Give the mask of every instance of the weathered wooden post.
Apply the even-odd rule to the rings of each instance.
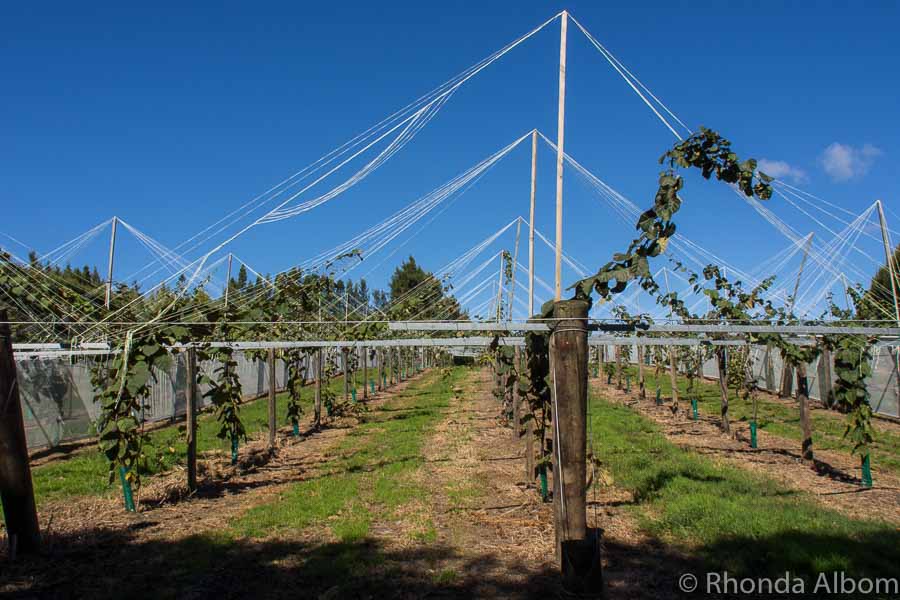
[[[642,400],[646,398],[645,382],[643,368],[643,353],[644,351],[643,346],[637,344],[636,349],[638,369],[639,396]]]
[[[186,420],[187,454],[187,468],[188,490],[192,494],[197,488],[197,448],[196,427],[198,397],[196,367],[196,350],[192,347],[187,349],[186,360]]]
[[[819,360],[818,377],[819,381],[820,399],[825,407],[832,407],[834,403],[833,399],[832,366],[831,354],[829,348],[823,348]]]
[[[323,371],[322,366],[322,347],[316,349],[316,371],[315,388],[314,403],[315,425],[318,428],[321,424],[322,395],[321,384],[322,375]]]
[[[729,406],[727,380],[727,363],[726,352],[724,348],[720,346],[716,351],[718,370],[718,382],[720,390],[721,402],[721,420],[720,427],[725,434],[730,433],[730,426],[728,412]]]
[[[587,411],[588,374],[587,353],[587,320],[590,303],[584,300],[557,301],[553,311],[554,323],[550,336],[551,395],[553,403],[554,432],[553,449],[553,493],[557,555],[567,587],[578,592],[598,592],[602,584],[601,567],[599,557],[599,542],[596,531],[588,532],[586,507]]]
[[[796,366],[797,380],[797,396],[799,405],[802,436],[802,459],[806,462],[813,462],[812,434],[812,428],[810,416],[808,385],[806,374],[806,366],[805,362],[801,360]]]
[[[667,348],[670,365],[670,382],[672,390],[672,394],[673,410],[677,410],[679,403],[678,386],[676,364],[676,359],[674,347]]]
[[[385,371],[384,364],[384,353],[382,349],[378,349],[376,352],[377,370],[377,389],[380,393],[384,388],[384,375]]]
[[[386,382],[385,387],[388,388],[392,383],[392,352],[390,348],[385,350],[386,362]]]
[[[267,353],[268,373],[269,380],[268,393],[268,425],[269,429],[268,436],[268,446],[270,450],[275,448],[276,431],[277,427],[276,408],[276,383],[275,354],[274,349],[269,348]]]
[[[348,365],[349,359],[349,353],[347,348],[342,348],[342,360],[343,380],[344,396],[344,400],[346,403],[349,399],[350,392],[349,391],[349,369]]]
[[[518,379],[517,377],[512,386],[512,404],[513,436],[513,440],[518,440],[520,427],[520,407],[521,399],[519,389]],[[516,373],[520,372],[520,351],[517,345],[514,350],[514,362]]]
[[[0,310],[0,493],[7,531],[10,555],[35,553],[39,550],[41,538],[36,511],[25,431],[12,344],[11,330],[6,310]]]
[[[616,378],[616,389],[621,390],[623,389],[623,375],[621,351],[621,347],[617,344],[615,347],[615,356]]]
[[[360,352],[362,356],[362,394],[363,400],[368,399],[368,356],[367,351],[365,347],[361,347]]]
[[[782,362],[782,375],[781,386],[779,392],[779,396],[783,398],[788,398],[792,396],[793,382],[793,368],[783,357]]]

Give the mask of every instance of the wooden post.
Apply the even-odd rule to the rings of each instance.
[[[268,436],[268,446],[270,450],[275,448],[275,442],[277,425],[276,412],[276,385],[275,356],[274,349],[269,348],[267,357],[269,382],[268,397],[268,425],[269,429]]]
[[[793,382],[793,367],[789,366],[789,364],[783,360],[782,369],[782,375],[781,386],[779,392],[779,396],[783,398],[788,398],[792,396]]]
[[[764,361],[766,385],[766,390],[772,392],[777,391],[774,389],[775,383],[773,360],[771,355],[773,348],[772,344],[767,344]]]
[[[808,386],[806,374],[806,364],[802,361],[796,365],[797,377],[797,396],[799,405],[802,436],[802,459],[807,462],[813,461],[812,435],[812,430],[808,392]]]
[[[518,381],[516,380],[513,384],[512,396],[513,420],[513,439],[517,441],[519,437],[520,421],[520,409],[521,397],[520,397]],[[514,350],[514,363],[516,372],[520,372],[520,351],[517,345]]]
[[[643,346],[638,345],[636,350],[638,366],[639,397],[642,399],[646,398],[645,382],[644,378],[643,365]]]
[[[383,350],[379,349],[377,352],[378,369],[378,373],[377,390],[380,392],[384,390],[385,374],[385,354]]]
[[[819,380],[820,398],[823,404],[828,407],[832,407],[834,403],[833,398],[832,365],[832,360],[829,348],[823,348],[819,360],[820,369],[819,370]]]
[[[670,367],[669,371],[670,373],[670,381],[672,392],[673,411],[678,409],[679,404],[678,385],[677,376],[677,372],[675,351],[675,347],[669,347],[668,351]]]
[[[344,389],[344,400],[346,403],[349,399],[350,392],[349,391],[349,372],[348,361],[349,353],[346,348],[342,348],[343,387]]]
[[[0,500],[3,508],[11,557],[17,553],[26,554],[38,552],[40,546],[40,532],[36,511],[31,473],[13,349],[11,331],[6,310],[0,310]]]
[[[529,419],[526,424],[525,443],[525,479],[526,483],[531,484],[534,480],[535,476],[534,449],[534,439],[535,435],[533,419]]]
[[[729,402],[728,398],[727,375],[727,363],[726,352],[723,347],[719,347],[716,351],[718,370],[718,382],[720,390],[721,400],[721,420],[720,427],[725,434],[730,433],[730,426],[728,414]]]
[[[555,321],[550,337],[551,394],[553,405],[554,430],[553,451],[553,490],[557,556],[568,588],[580,591],[594,591],[599,579],[600,565],[597,549],[599,545],[595,537],[588,532],[586,508],[587,390],[587,322],[589,303],[582,300],[569,300],[555,303],[553,316]]]
[[[387,384],[389,388],[393,383],[393,368],[392,361],[393,351],[389,347],[386,351],[387,359]]]
[[[321,425],[322,403],[321,383],[323,370],[322,367],[322,348],[318,348],[316,351],[316,369],[315,390],[314,403],[315,425],[317,428]]]
[[[191,493],[197,490],[197,440],[196,436],[198,396],[196,366],[196,350],[192,347],[187,349],[186,360],[186,426],[187,448],[187,467],[188,489]]]
[[[362,370],[363,378],[362,385],[362,396],[363,400],[368,399],[368,360],[367,351],[365,347],[361,347],[360,350],[362,357]]]
[[[560,56],[559,65],[558,127],[557,136],[557,165],[556,188],[556,229],[555,262],[555,300],[560,302],[562,287],[561,276],[562,254],[562,248],[563,186],[564,142],[565,102],[566,76],[566,46],[568,13],[563,11],[561,17]]]
[[[616,387],[619,391],[623,389],[622,364],[621,347],[617,345],[615,347],[616,380]]]

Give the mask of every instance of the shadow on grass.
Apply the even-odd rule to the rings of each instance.
[[[294,539],[238,540],[216,532],[174,540],[138,538],[142,529],[152,530],[156,522],[139,520],[125,530],[98,529],[48,536],[43,554],[10,563],[0,554],[0,588],[6,598],[248,598],[563,598],[559,578],[552,569],[512,562],[492,552],[468,552],[464,554],[439,542],[408,547],[386,547],[380,540],[366,538],[321,544]],[[843,571],[850,577],[894,577],[900,534],[852,537],[787,531],[767,538],[731,537],[684,553],[652,538],[633,543],[617,540],[604,542],[605,580],[610,598],[683,598],[677,587],[679,575],[690,572],[705,582],[704,573],[727,571],[734,577],[781,577],[787,571],[814,584],[818,572]]]
[[[0,588],[7,598],[59,597],[120,598],[477,598],[544,598],[558,595],[558,578],[551,572],[536,570],[527,565],[511,564],[492,553],[474,553],[461,556],[453,549],[439,543],[392,549],[371,538],[322,544],[293,540],[270,539],[265,541],[235,540],[216,534],[192,536],[175,541],[136,539],[137,529],[84,531],[70,535],[53,535],[47,540],[45,554],[10,564],[0,556]]]

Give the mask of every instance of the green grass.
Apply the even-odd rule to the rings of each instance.
[[[798,406],[775,400],[761,394],[758,399],[757,422],[759,430],[781,437],[797,441],[799,446],[801,432]],[[813,433],[813,449],[833,450],[851,454],[853,445],[843,437],[845,429],[845,416],[835,411],[815,411],[811,414]],[[875,440],[871,446],[871,458],[873,469],[882,468],[900,475],[900,435],[880,429],[877,420],[874,424]],[[696,383],[699,413],[718,417],[721,412],[721,400],[718,384],[704,380]],[[752,402],[737,399],[733,391],[729,389],[729,416],[731,421],[750,422],[753,414]],[[644,372],[646,390],[649,398],[654,395],[657,383],[652,367],[645,367]],[[688,407],[687,378],[678,376],[679,400]],[[671,396],[671,384],[667,369],[661,377],[659,383],[663,396]],[[637,367],[631,366],[627,370],[632,376],[632,382],[636,381]],[[636,391],[637,386],[633,383],[632,390]]]
[[[333,450],[328,473],[293,485],[275,501],[251,508],[230,524],[236,536],[263,537],[287,529],[301,529],[314,525],[327,526],[340,542],[355,542],[366,536],[375,514],[388,519],[401,507],[426,493],[411,477],[423,463],[422,446],[449,404],[452,385],[462,377],[463,369],[453,369],[450,381],[442,381],[438,373],[433,372],[398,395],[359,425]],[[433,525],[426,518],[413,537],[428,539],[436,536]]]
[[[590,405],[590,420],[595,452],[602,458],[616,485],[633,492],[634,502],[629,508],[644,531],[702,560],[707,570],[727,570],[732,574],[781,576],[787,570],[799,576],[811,576],[824,571],[844,571],[853,576],[894,576],[900,557],[900,532],[890,524],[861,519],[852,519],[822,507],[807,495],[784,488],[772,480],[733,467],[721,465],[669,443],[653,422],[626,407],[595,398]]]
[[[32,468],[36,502],[40,506],[44,503],[77,496],[118,493],[117,486],[108,486],[108,462],[95,446],[69,458],[48,463]],[[144,448],[146,459],[141,468],[141,475],[153,475],[169,470],[175,466],[185,464],[187,449],[183,423],[150,431],[148,436],[151,443]],[[199,453],[214,451],[230,452],[230,441],[218,439],[219,425],[212,414],[207,413],[198,418],[197,445]],[[268,407],[266,397],[245,403],[241,407],[241,418],[249,436],[268,430]],[[284,416],[288,398],[286,393],[277,394],[277,405],[279,413],[279,426],[286,424]],[[302,404],[305,411],[312,411],[313,386],[307,386],[302,395]],[[343,394],[343,380],[339,376],[328,384],[339,397]]]

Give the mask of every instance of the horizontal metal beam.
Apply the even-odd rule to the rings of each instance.
[[[699,325],[677,324],[655,324],[642,331],[653,332],[730,334],[759,333],[806,335],[830,335],[837,334],[860,335],[868,335],[882,337],[895,337],[900,336],[900,328],[889,328],[854,326],[796,325],[725,325],[705,324]]]
[[[718,324],[643,324],[631,325],[624,323],[599,322],[592,324],[591,328],[601,331],[633,331],[647,333],[705,333],[727,335],[758,333],[805,335],[823,335],[834,334],[867,335],[882,337],[900,337],[900,328],[832,325],[770,325],[766,324],[746,325]],[[410,321],[388,322],[389,329],[393,331],[533,331],[549,331],[552,318],[542,322],[446,322]]]
[[[548,326],[544,323],[508,322],[440,322],[418,321],[388,322],[388,326],[391,331],[498,331],[548,331]]]
[[[619,346],[700,346],[704,345],[719,346],[748,346],[748,341],[740,339],[714,340],[702,338],[676,338],[668,337],[664,338],[638,337],[601,337],[589,337],[588,342],[590,346],[602,346],[606,345]],[[815,341],[811,339],[801,339],[796,338],[788,340],[792,344],[804,346],[809,345],[814,345]],[[749,344],[757,347],[761,344]]]

